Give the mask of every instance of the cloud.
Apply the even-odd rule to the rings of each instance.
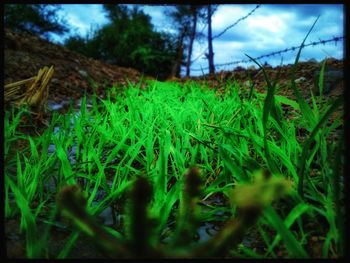
[[[164,21],[164,12],[166,7],[158,6],[143,5],[142,8],[145,13],[151,16],[153,24],[158,25],[162,24]]]
[[[218,38],[221,42],[232,41],[246,42],[251,40],[251,36],[247,35],[248,34],[243,34],[239,32],[231,31],[229,31],[223,35],[219,38]],[[206,37],[205,39],[207,39]]]
[[[79,34],[84,35],[86,34],[89,28],[89,25],[83,22],[82,21],[78,16],[70,14],[69,13],[66,17],[67,20],[70,25],[77,29]]]
[[[216,31],[221,31],[226,28],[226,26],[233,23],[239,19],[240,17],[244,16],[248,13],[247,11],[247,7],[243,5],[221,5],[213,15],[212,18],[212,28]],[[255,5],[248,5],[254,9]]]
[[[252,15],[238,23],[236,26],[230,29],[218,39],[214,39],[215,64],[230,62],[246,59],[242,51],[254,57],[300,45],[318,15],[322,15],[321,16],[305,44],[321,39],[325,40],[343,34],[343,5],[263,5]],[[340,59],[343,55],[342,47],[343,43],[339,41],[338,46],[330,44],[313,47],[308,47],[303,49],[301,59],[307,59],[314,58],[321,60],[325,57],[330,55]],[[224,9],[231,12],[222,13],[224,8],[218,10],[216,14],[216,22],[214,31],[217,35],[228,26],[239,19],[233,14],[239,13],[245,16],[254,6],[248,8],[244,5],[234,7]],[[224,42],[239,41],[243,43],[242,50],[238,47],[239,52],[230,48],[230,45],[223,45]],[[287,52],[283,54],[285,63],[291,63],[294,61],[296,52]],[[281,56],[275,56],[264,58],[274,66],[280,63]],[[195,65],[207,67],[207,60],[199,60]],[[229,53],[231,56],[218,55],[222,49],[224,54]],[[227,68],[232,68],[237,65],[227,66]],[[230,38],[229,35],[235,36]]]
[[[108,20],[105,15],[103,11],[102,5],[96,4],[62,4],[62,10],[60,14],[64,19],[66,19],[69,25],[73,27],[73,31],[75,30],[78,34],[82,35],[86,35],[91,29],[96,28],[108,22]]]
[[[214,64],[221,64],[246,59],[244,53],[256,57],[277,51],[300,45],[318,15],[320,18],[308,38],[306,44],[320,39],[325,40],[344,34],[344,6],[339,4],[262,4],[252,15],[240,21],[221,36],[213,40],[214,54]],[[77,28],[78,33],[84,35],[90,30],[91,26],[100,26],[108,22],[101,5],[95,4],[64,4],[61,9],[65,12],[63,16],[72,28]],[[226,28],[245,16],[255,8],[256,4],[240,4],[228,5],[220,5],[212,17],[212,25],[213,37],[219,34]],[[144,12],[151,16],[154,27],[157,31],[163,31],[176,34],[176,29],[171,18],[167,15],[167,11],[171,10],[174,6],[160,6],[140,5]],[[320,45],[313,47],[306,47],[302,52],[301,59],[313,58],[320,60],[330,55],[339,58],[343,58],[343,42],[339,41],[335,47],[334,42],[324,45]],[[209,66],[207,59],[203,59],[207,45],[206,36],[199,41],[195,40],[192,59],[199,57],[192,65],[192,69]],[[295,51],[283,53],[285,63],[292,63],[295,58]],[[274,66],[280,63],[281,55],[262,59]],[[197,29],[201,31],[204,25],[200,22]],[[236,64],[224,67],[231,70]],[[202,33],[207,34],[207,27]],[[192,72],[202,74],[200,72]]]

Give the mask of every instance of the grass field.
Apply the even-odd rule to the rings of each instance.
[[[34,127],[25,127],[22,122],[24,117],[30,118],[24,109],[5,111],[4,173],[5,220],[20,219],[20,231],[25,241],[27,258],[68,258],[80,234],[86,235],[110,257],[190,257],[304,258],[311,257],[338,258],[344,255],[344,147],[342,97],[332,101],[323,99],[323,65],[320,76],[320,96],[311,96],[310,104],[303,99],[293,78],[290,83],[297,100],[291,100],[279,93],[279,86],[266,75],[266,93],[258,93],[252,89],[243,89],[240,83],[228,82],[223,93],[194,82],[185,83],[149,81],[143,90],[137,85],[122,89],[112,88],[104,100],[94,95],[84,97],[78,112],[72,108],[65,115],[53,112],[48,127],[38,134],[26,132]],[[54,227],[70,233],[58,253],[53,254],[49,245]],[[216,234],[207,241],[196,242],[196,233],[200,226],[210,222],[217,226]],[[112,224],[96,223],[97,218],[109,208]],[[87,109],[87,99],[91,99],[92,107]],[[247,245],[247,236],[256,241]],[[60,218],[59,213],[72,220]],[[299,62],[300,48],[295,64]]]
[[[338,102],[323,104],[320,110],[315,99],[314,107],[302,112],[299,104],[280,95],[272,96],[241,90],[238,83],[228,83],[225,94],[217,95],[215,91],[191,82],[182,85],[174,83],[150,82],[146,89],[130,87],[114,96],[109,96],[104,100],[92,95],[92,110],[86,110],[86,96],[83,100],[80,111],[71,110],[67,115],[60,115],[54,112],[49,127],[39,136],[29,136],[17,131],[23,112],[5,112],[5,218],[21,216],[21,229],[26,233],[27,251],[28,257],[38,256],[43,250],[47,236],[39,235],[36,225],[38,220],[46,220],[49,225],[55,224],[51,214],[55,209],[55,196],[64,185],[80,184],[87,199],[87,209],[92,215],[97,215],[107,208],[121,202],[133,179],[140,175],[146,175],[153,186],[154,193],[149,210],[150,215],[158,220],[154,235],[162,239],[162,232],[173,218],[181,193],[182,178],[187,168],[194,166],[199,167],[203,183],[203,190],[200,195],[200,201],[219,193],[225,199],[230,200],[230,190],[240,183],[252,181],[258,169],[270,170],[274,176],[281,176],[293,182],[294,190],[281,204],[264,211],[257,224],[267,250],[261,257],[275,257],[278,244],[283,242],[290,256],[306,255],[308,240],[315,236],[323,237],[322,257],[341,255],[342,251],[342,169],[342,136],[336,141],[326,142],[333,131],[342,127],[342,116],[338,115],[330,123],[326,118]],[[211,208],[199,216],[200,222],[221,221],[218,211],[235,216],[235,210],[230,207],[207,205]],[[25,149],[11,152],[14,143],[20,139],[28,142]],[[248,248],[241,248],[240,253],[250,256],[259,256]],[[300,246],[298,252],[291,248],[296,241]],[[266,105],[271,105],[271,114],[266,114]],[[284,117],[284,109],[288,106],[288,118]],[[304,130],[305,136],[300,137],[297,130]],[[307,228],[307,222],[312,222],[312,229]],[[300,181],[303,175],[304,185]]]

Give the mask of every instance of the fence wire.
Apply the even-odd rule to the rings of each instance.
[[[277,55],[281,55],[281,54],[286,52],[298,50],[301,47],[305,48],[304,47],[320,45],[321,44],[325,45],[327,43],[331,42],[335,42],[335,45],[337,45],[337,42],[343,40],[345,36],[338,36],[330,39],[324,40],[319,39],[319,41],[315,41],[311,42],[308,44],[301,45],[299,46],[295,46],[281,50],[262,55],[258,57],[253,58],[257,60],[264,58],[273,56]],[[237,64],[241,63],[245,64],[251,62],[250,59],[244,59],[242,60],[225,63],[219,64],[215,64],[215,68],[224,66]],[[209,69],[209,67],[202,67],[204,68],[196,69],[191,69],[191,71],[201,71]]]
[[[212,37],[212,40],[216,38],[218,38],[228,31],[230,29],[235,26],[240,22],[244,20],[253,14],[261,5],[262,4],[259,4],[246,15],[240,18],[234,23],[225,28],[222,32]],[[191,61],[191,64],[197,60],[201,57],[207,52],[208,48],[208,46],[201,54]]]
[[[240,22],[244,20],[254,13],[261,5],[260,4],[258,5],[245,16],[244,16],[239,19],[234,23],[231,25],[227,27],[220,33],[219,34],[212,37],[212,40],[221,36],[225,33],[230,29],[235,26]]]

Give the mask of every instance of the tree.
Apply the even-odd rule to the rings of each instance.
[[[204,6],[196,5],[177,5],[173,11],[167,14],[172,17],[173,20],[177,26],[179,43],[179,50],[183,50],[186,46],[184,42],[188,41],[187,48],[187,53],[185,66],[186,68],[186,76],[190,76],[190,70],[193,47],[194,40],[200,36],[196,31],[197,29],[197,25],[200,19],[206,18],[203,12]],[[178,60],[176,65],[180,64]]]
[[[208,33],[208,51],[209,53],[207,55],[209,66],[209,72],[210,74],[214,74],[215,72],[214,60],[214,56],[212,42],[212,35],[211,18],[212,16],[215,11],[216,10],[212,11],[212,7],[213,6],[209,5],[207,7],[207,15]]]
[[[99,29],[88,39],[84,39],[81,37],[71,37],[64,43],[67,47],[88,56],[103,60],[109,63],[127,67],[132,67],[145,74],[154,76],[164,80],[170,72],[172,63],[176,58],[175,41],[171,35],[154,31],[150,16],[147,15],[135,5],[132,9],[124,5],[106,4],[104,7],[110,22]]]
[[[173,64],[170,75],[166,78],[168,79],[172,79],[180,76],[181,66],[181,62],[183,58],[183,41],[184,35],[182,34],[177,41],[176,45],[177,55],[174,63]]]
[[[172,18],[173,21],[177,28],[176,28],[178,33],[177,36],[176,46],[177,54],[176,60],[173,64],[173,69],[170,76],[168,78],[170,79],[174,77],[180,77],[181,66],[183,63],[184,59],[185,39],[188,38],[191,30],[191,11],[188,5],[176,5],[175,9],[173,8],[170,10],[166,11],[166,15]]]
[[[95,59],[99,59],[101,58],[100,54],[98,50],[99,44],[97,39],[95,38],[84,37],[77,35],[73,35],[66,39],[64,44],[68,49],[79,52],[85,56],[90,57]]]
[[[53,33],[62,34],[70,31],[65,24],[67,23],[58,17],[57,13],[61,7],[56,4],[4,4],[4,23],[5,27],[14,31],[19,32],[26,32],[34,34],[49,39],[49,33]]]
[[[188,53],[186,65],[186,77],[189,77],[190,73],[191,58],[192,54],[193,44],[196,34],[197,23],[198,13],[198,7],[194,6],[195,5],[190,5],[190,9],[192,18],[192,26],[190,36],[188,49]]]
[[[129,18],[129,12],[128,7],[124,5],[110,4],[104,4],[103,7],[107,14],[107,16],[112,22],[117,21],[118,21],[119,24],[122,21],[127,21]]]

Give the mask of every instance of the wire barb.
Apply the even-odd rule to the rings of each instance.
[[[336,42],[343,40],[344,38],[344,36],[339,36],[329,39],[325,40],[319,39],[318,43],[317,41],[316,43],[315,41],[308,44],[303,44],[302,47],[303,48],[310,46],[314,46],[322,44],[324,45],[327,43],[331,42],[335,42],[336,45],[338,43]],[[300,48],[301,46],[300,44],[299,46],[295,46],[281,50],[262,55],[258,57],[257,57],[253,59],[259,60],[265,57],[268,57],[278,55],[276,54],[280,55],[283,53],[291,51],[294,51]],[[216,68],[219,67],[237,64],[242,63],[248,63],[249,61],[242,59],[244,60],[235,61],[226,63],[218,64],[215,65]],[[208,67],[203,67],[205,68],[197,69],[190,69],[193,71],[197,71],[206,70],[210,68]]]
[[[238,24],[239,22],[244,20],[254,13],[261,5],[262,4],[259,4],[245,16],[244,16],[240,18],[234,23],[227,27],[220,33],[219,34],[212,37],[212,40],[216,38],[218,38],[228,31],[230,29]],[[191,64],[196,61],[205,54],[208,49],[208,46],[201,54],[191,61]]]

